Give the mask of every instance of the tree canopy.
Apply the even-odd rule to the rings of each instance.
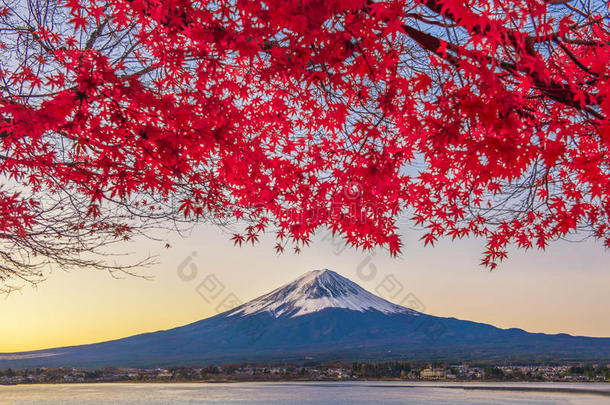
[[[235,243],[256,242],[263,231],[276,232],[278,253],[289,247],[298,252],[319,227],[327,227],[358,248],[387,247],[394,255],[402,249],[395,218],[405,212],[425,231],[424,244],[442,238],[482,237],[488,240],[482,263],[492,269],[505,257],[508,245],[544,248],[549,242],[576,232],[610,242],[610,121],[610,27],[608,6],[605,1],[563,0],[299,0],[241,0],[219,1],[165,0],[0,0],[0,171],[4,184],[0,191],[0,277],[31,279],[44,263],[117,269],[92,255],[101,247],[165,223],[199,220],[246,223],[244,231],[234,234]]]

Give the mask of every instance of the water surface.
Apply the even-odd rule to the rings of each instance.
[[[388,405],[401,404],[418,405],[422,404],[431,405],[449,404],[462,405],[485,404],[503,405],[518,404],[549,405],[553,404],[572,405],[593,405],[610,404],[610,384],[532,383],[436,383],[410,382],[349,382],[343,383],[283,382],[279,383],[243,383],[223,384],[195,383],[173,384],[138,384],[128,383],[106,384],[72,384],[0,386],[0,404],[21,405],[41,404],[46,405],[75,404],[96,405],[185,405],[189,404],[214,405],[266,404],[349,405],[373,404]]]

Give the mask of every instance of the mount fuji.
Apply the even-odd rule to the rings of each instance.
[[[0,354],[0,367],[26,368],[39,367],[100,367],[104,366],[133,367],[215,364],[238,362],[301,362],[331,360],[380,360],[509,361],[610,360],[610,338],[599,338],[529,333],[520,329],[499,329],[494,326],[451,318],[439,318],[397,305],[373,294],[341,275],[327,269],[312,271],[269,293],[221,314],[181,327],[100,343],[29,352]]]

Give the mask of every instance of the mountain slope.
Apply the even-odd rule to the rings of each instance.
[[[455,319],[429,316],[394,304],[372,294],[351,281],[329,270],[308,272],[296,280],[230,311],[182,327],[95,344],[24,353],[0,355],[0,367],[83,366],[87,367],[116,366],[150,367],[154,366],[257,361],[303,361],[337,359],[347,360],[440,359],[449,361],[468,360],[597,360],[610,359],[610,338],[594,338],[559,335],[532,334],[519,329],[501,329],[488,325]]]

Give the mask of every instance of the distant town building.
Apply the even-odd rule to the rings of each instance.
[[[420,371],[420,377],[423,379],[443,379],[447,378],[447,370],[443,369],[441,369],[427,368]]]

